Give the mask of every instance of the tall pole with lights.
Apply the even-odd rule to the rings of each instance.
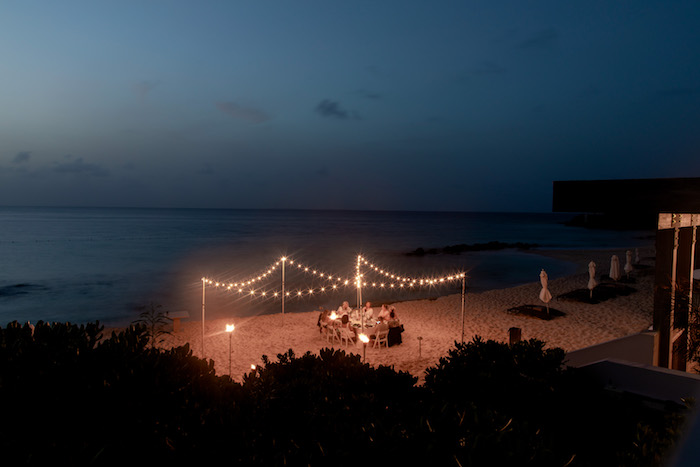
[[[361,255],[358,255],[356,269],[356,274],[357,296],[357,305],[360,310],[361,314],[361,324],[363,330],[364,328],[364,312],[362,309],[362,301],[361,278],[361,259],[362,259]]]
[[[205,299],[206,279],[202,277],[202,358],[205,358],[204,351],[204,346],[205,326]]]
[[[361,261],[362,257],[358,255],[357,268],[357,292],[358,307],[362,307],[362,297],[361,270]]]
[[[462,333],[461,342],[464,343],[464,338],[465,316],[465,301],[466,279],[466,275],[462,273],[462,284],[461,303],[462,325]]]
[[[226,327],[226,331],[229,335],[229,376],[232,377],[232,335],[235,328],[236,327],[232,324],[227,324]]]
[[[286,313],[285,312],[285,267],[286,257],[282,257],[281,260],[282,264],[281,273],[281,292],[282,296],[281,307],[282,314]]]

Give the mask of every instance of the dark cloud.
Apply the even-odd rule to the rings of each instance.
[[[341,107],[340,103],[326,99],[325,99],[316,106],[315,111],[320,115],[324,117],[330,118],[334,118],[343,120],[348,119],[360,119],[359,115],[355,112],[346,110]]]
[[[487,75],[502,74],[506,72],[507,70],[499,65],[493,62],[489,61],[484,61],[477,67],[473,70],[473,74],[478,75]]]
[[[80,157],[73,159],[69,156],[66,157],[71,160],[67,162],[58,162],[52,169],[53,172],[61,174],[74,174],[79,175],[84,174],[90,176],[95,176],[102,177],[107,176],[110,174],[109,170],[99,165],[84,162],[82,157]]]
[[[540,31],[520,42],[519,47],[522,49],[543,49],[552,47],[558,42],[559,35],[556,29],[552,28],[548,28]]]
[[[233,102],[217,102],[216,107],[222,112],[234,118],[246,121],[252,123],[262,123],[272,119],[269,115],[263,111],[258,109],[243,107]]]
[[[133,89],[135,93],[139,96],[142,101],[144,101],[148,95],[159,83],[158,81],[142,81],[133,85]]]
[[[357,92],[361,97],[372,100],[378,100],[382,98],[383,97],[379,94],[375,92],[367,90],[362,89]]]
[[[31,154],[31,152],[27,151],[19,151],[14,157],[12,161],[15,164],[19,164],[28,162],[30,158]]]

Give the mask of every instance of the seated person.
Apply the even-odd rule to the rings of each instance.
[[[388,339],[387,343],[389,347],[403,343],[401,333],[403,332],[403,328],[394,310],[392,308],[388,322],[389,330]]]
[[[349,316],[346,314],[341,317],[341,322],[340,327],[348,328],[350,327],[349,320]]]
[[[393,309],[389,312],[389,316],[387,320],[388,323],[390,328],[400,327],[402,325],[401,324],[398,317]]]
[[[365,322],[372,321],[374,320],[374,311],[371,307],[371,302],[370,304],[369,300],[363,308],[362,311]]]
[[[319,332],[322,333],[324,328],[327,326],[330,320],[330,314],[325,308],[321,307],[321,311],[319,316],[317,325],[319,326]]]
[[[384,321],[388,321],[389,317],[390,311],[386,304],[383,304],[380,311],[378,316],[378,320],[384,322]]]
[[[349,308],[349,303],[348,301],[344,301],[337,311],[337,315],[341,317],[345,315],[349,315],[352,311],[350,307]]]

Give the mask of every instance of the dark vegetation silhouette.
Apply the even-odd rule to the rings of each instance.
[[[632,466],[659,465],[677,438],[686,409],[676,405],[653,404],[630,395],[608,392],[565,365],[562,349],[544,349],[544,343],[532,339],[511,345],[478,339],[456,346],[435,366],[428,369],[422,387],[414,376],[383,366],[373,368],[361,362],[360,356],[332,349],[296,356],[291,350],[273,360],[263,357],[264,364],[238,382],[215,374],[213,362],[194,357],[188,345],[166,350],[151,346],[148,328],[139,324],[105,338],[100,323],[81,325],[38,323],[35,329],[15,322],[0,330],[0,400],[3,404],[0,443],[3,465],[145,465],[200,465],[217,460],[236,465],[433,465]]]
[[[133,324],[145,326],[147,336],[149,340],[150,348],[160,347],[165,341],[165,337],[172,334],[168,329],[171,324],[171,320],[167,316],[167,312],[163,311],[161,305],[150,302],[149,304],[137,307],[136,310],[140,311],[139,318],[132,323]]]

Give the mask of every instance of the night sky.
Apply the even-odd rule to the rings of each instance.
[[[700,1],[682,1],[358,1],[48,1],[1,2],[0,8],[0,205],[495,211],[550,212],[552,180],[569,180],[700,176]]]

